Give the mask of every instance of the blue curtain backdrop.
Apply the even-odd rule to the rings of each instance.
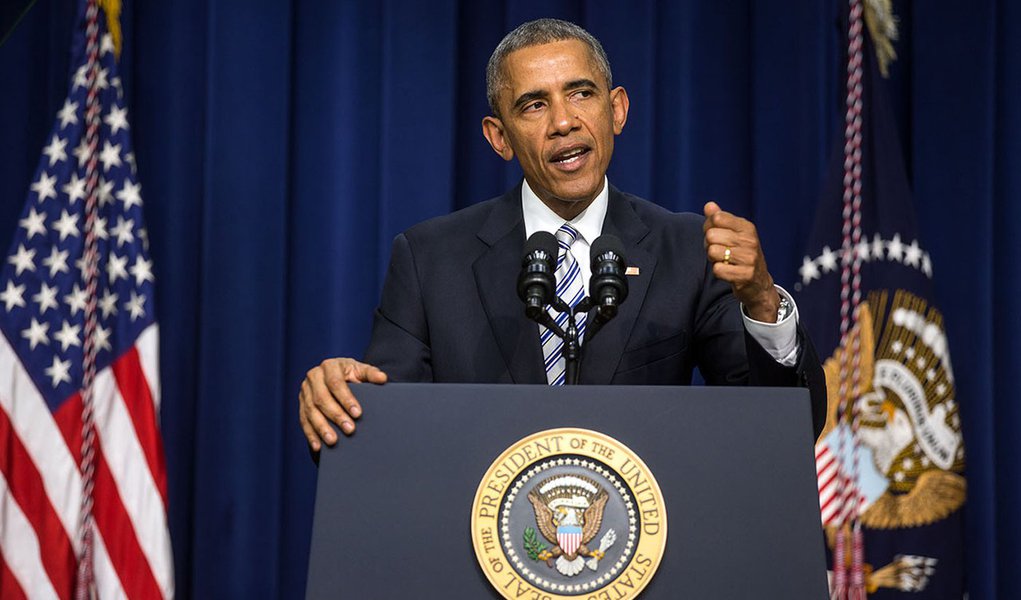
[[[126,3],[122,67],[156,270],[162,342],[163,424],[169,471],[171,525],[180,597],[296,597],[304,588],[315,472],[296,421],[296,392],[304,371],[328,355],[362,355],[392,236],[415,222],[497,195],[516,182],[520,172],[493,155],[479,132],[486,111],[483,72],[490,50],[512,26],[542,15],[579,21],[602,40],[633,107],[609,174],[615,185],[677,210],[697,210],[709,198],[757,222],[775,279],[793,285],[839,120],[837,5],[821,1],[545,2],[454,1],[317,2],[308,0],[176,0]],[[933,258],[937,303],[945,312],[968,452],[967,569],[972,598],[1021,597],[1016,558],[1021,551],[1021,485],[1015,463],[1021,459],[1021,405],[1015,397],[1021,364],[1021,274],[1016,247],[1021,224],[1021,4],[1007,0],[970,2],[894,2],[903,33],[889,86],[896,109],[923,239]],[[7,247],[49,128],[66,92],[74,2],[39,0],[0,52],[0,246]]]

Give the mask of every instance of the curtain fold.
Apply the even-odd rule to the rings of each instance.
[[[614,185],[675,210],[699,211],[708,199],[752,219],[759,227],[771,271],[780,285],[793,286],[840,120],[838,4],[821,2],[647,2],[562,1],[538,5],[508,1],[369,2],[183,0],[125,3],[123,73],[157,278],[163,384],[162,420],[169,472],[171,525],[180,597],[295,597],[304,590],[315,476],[297,420],[296,392],[305,371],[327,356],[362,355],[393,237],[411,224],[495,196],[517,182],[521,169],[496,157],[481,135],[481,119],[487,112],[483,71],[490,52],[508,30],[528,19],[551,15],[580,22],[602,41],[611,59],[616,83],[629,89],[631,112],[608,175]],[[893,4],[903,32],[889,85],[900,126],[921,232],[933,258],[936,301],[946,315],[968,453],[967,571],[972,598],[1021,597],[1012,566],[1021,549],[1021,484],[1015,464],[1021,457],[1021,417],[1013,376],[1021,367],[1021,321],[1012,315],[1021,284],[1015,240],[1021,237],[1021,7],[1006,0],[989,0],[968,6],[944,1]],[[46,133],[66,91],[72,6],[39,1],[0,51],[0,132],[0,240],[11,240]]]

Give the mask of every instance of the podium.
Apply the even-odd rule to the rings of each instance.
[[[621,443],[637,455],[657,480],[665,514],[666,541],[656,572],[644,583],[641,598],[745,599],[750,598],[827,598],[823,532],[820,523],[808,390],[783,388],[468,385],[436,384],[354,385],[365,412],[354,435],[323,451],[320,461],[307,589],[307,598],[502,598],[477,561],[473,543],[472,517],[479,485],[498,457],[521,440],[544,430],[567,428],[597,432]],[[613,591],[577,588],[549,597],[616,598]],[[554,573],[539,560],[521,559],[537,573]],[[625,551],[622,541],[606,552]],[[545,597],[533,591],[520,597]]]

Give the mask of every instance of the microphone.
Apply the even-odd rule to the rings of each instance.
[[[545,307],[554,300],[556,287],[555,270],[559,247],[554,235],[548,232],[541,231],[533,234],[526,242],[521,272],[518,279],[517,288],[518,295],[525,304],[525,313],[530,320],[540,320],[545,313]]]
[[[605,322],[616,316],[619,306],[628,296],[628,286],[625,274],[625,261],[622,241],[612,234],[605,234],[597,238],[591,246],[590,256],[592,273],[589,288],[597,314],[597,320]]]

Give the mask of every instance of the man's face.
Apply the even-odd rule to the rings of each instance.
[[[507,84],[499,93],[500,118],[487,116],[483,121],[483,132],[495,151],[508,161],[517,156],[529,186],[552,209],[564,218],[572,218],[586,208],[601,190],[614,145],[614,136],[621,132],[627,117],[628,99],[623,87],[609,90],[587,46],[579,40],[567,40],[520,49],[508,55],[504,63]]]

